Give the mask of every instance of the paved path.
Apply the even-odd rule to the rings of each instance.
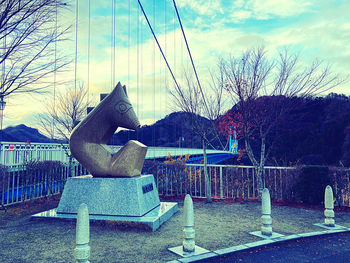
[[[276,243],[275,245],[265,246],[249,250],[236,253],[230,256],[203,261],[199,262],[212,262],[233,263],[237,262],[242,263],[307,263],[315,262],[320,263],[350,263],[350,232],[340,233],[328,235],[312,237],[289,241],[281,243]]]

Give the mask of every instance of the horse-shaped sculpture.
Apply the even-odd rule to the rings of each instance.
[[[71,134],[69,142],[71,153],[94,177],[130,177],[140,175],[147,150],[147,147],[140,142],[131,140],[121,149],[117,153],[113,153],[111,149],[107,145],[117,128],[120,127],[135,130],[139,128],[140,124],[126,93],[126,87],[118,83],[112,92],[100,102],[100,104],[89,113],[86,118],[75,127]]]

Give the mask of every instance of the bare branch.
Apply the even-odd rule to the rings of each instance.
[[[195,82],[193,80],[192,76],[189,76],[186,72],[184,73],[186,84],[185,86],[176,86],[172,89],[168,89],[173,98],[175,107],[179,110],[184,112],[191,113],[193,120],[193,131],[197,134],[212,148],[218,148],[214,144],[219,144],[221,149],[224,149],[225,145],[221,140],[215,122],[222,113],[223,93],[224,89],[223,84],[224,75],[223,74],[216,80],[211,72],[210,74],[212,82],[209,83],[210,91],[208,89],[204,90]],[[202,116],[208,119],[211,125],[205,125],[202,120]]]
[[[279,54],[278,60],[270,60],[266,58],[266,52],[262,47],[244,52],[241,57],[237,58],[231,57],[228,61],[220,60],[220,67],[225,75],[224,81],[226,90],[230,93],[235,103],[234,112],[239,113],[241,128],[241,135],[245,142],[245,146],[250,160],[255,167],[258,173],[259,183],[259,189],[262,190],[262,180],[261,182],[262,169],[274,143],[277,135],[275,134],[276,128],[280,125],[284,118],[290,114],[297,107],[291,99],[296,97],[305,98],[327,91],[339,85],[345,81],[338,74],[333,74],[329,65],[324,66],[322,61],[315,60],[309,67],[305,68],[301,67],[298,62],[299,55],[290,55],[286,49]],[[261,149],[258,151],[253,151],[252,147],[253,143],[255,147]]]
[[[92,103],[87,99],[87,89],[85,89],[83,84],[80,84],[78,88],[79,89],[69,88],[63,93],[58,93],[55,100],[51,101],[46,104],[47,113],[38,115],[37,120],[42,131],[53,139],[61,139],[68,140],[71,133],[73,129],[86,115],[87,109]]]
[[[44,83],[46,78],[55,71],[59,71],[70,62],[66,58],[59,56],[53,57],[55,43],[64,40],[64,36],[69,28],[58,28],[55,14],[61,10],[67,4],[60,0],[2,0],[0,7],[0,96],[7,96],[12,93],[35,92],[48,88],[48,85]]]

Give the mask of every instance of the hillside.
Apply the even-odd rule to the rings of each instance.
[[[179,138],[182,137],[185,139],[181,141],[181,147],[192,148],[201,148],[201,142],[200,137],[193,131],[192,127],[192,123],[191,114],[183,112],[175,112],[168,115],[164,118],[149,126],[142,126],[139,130],[135,131],[124,130],[120,131],[114,135],[110,142],[112,144],[123,145],[129,140],[137,140],[148,146],[167,147],[179,147]],[[209,122],[206,118],[200,118],[204,123]]]
[[[32,128],[27,126],[23,124],[19,124],[21,125],[6,127],[2,132],[2,134],[0,134],[2,141],[15,142],[23,142],[28,141],[38,143],[46,143],[53,142],[51,139],[45,136],[38,131],[38,129]]]
[[[192,128],[191,114],[180,112],[176,112],[168,115],[163,119],[159,120],[154,125],[147,125],[143,126],[137,131],[124,130],[120,131],[113,136],[109,144],[120,145],[124,145],[129,140],[137,140],[148,146],[169,147],[179,147],[179,138],[184,137],[184,141],[181,141],[181,147],[197,148],[201,148],[201,141],[199,136],[195,134]],[[55,142],[42,134],[36,129],[35,129],[22,124],[17,126],[8,127],[2,131],[2,141],[19,142],[24,142],[26,141],[42,143]],[[205,123],[209,121],[204,118],[200,118]]]
[[[330,165],[341,165],[350,166],[350,97],[343,95],[331,94],[325,97],[309,98],[303,101],[298,99],[293,102],[300,104],[298,111],[294,112],[299,117],[293,118],[293,122],[287,121],[282,125],[279,125],[273,136],[277,136],[267,162],[270,165],[279,165],[283,166],[306,162],[316,164],[324,163]],[[164,118],[151,125],[142,126],[138,131],[122,130],[112,137],[110,144],[124,145],[129,140],[137,140],[148,146],[165,147],[175,147],[202,148],[200,136],[193,131],[192,114],[181,112],[175,112],[168,115]],[[53,141],[43,135],[36,129],[28,127],[22,124],[4,129],[1,135],[3,141],[22,142],[26,141],[35,142],[51,142]],[[209,121],[206,118],[200,117],[204,125],[209,125]],[[243,163],[250,164],[248,158],[243,157]],[[258,151],[260,145],[253,145],[253,150]],[[239,142],[239,150],[244,143],[241,139]],[[182,136],[185,140],[179,140]],[[234,106],[231,111],[235,110]]]

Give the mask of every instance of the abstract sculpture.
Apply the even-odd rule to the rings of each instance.
[[[147,150],[147,147],[140,142],[131,140],[121,149],[117,153],[113,153],[107,144],[118,127],[120,127],[134,130],[139,129],[140,125],[136,115],[128,98],[125,87],[118,83],[112,92],[100,102],[100,104],[90,112],[86,118],[74,128],[70,137],[70,149],[73,156],[95,177],[131,177],[140,175]]]
[[[157,188],[153,174],[141,174],[147,147],[138,141],[130,141],[115,154],[107,145],[117,128],[121,127],[135,130],[140,126],[139,122],[127,96],[125,87],[118,83],[112,92],[103,99],[97,107],[92,110],[82,122],[78,124],[72,132],[70,139],[70,148],[72,155],[92,174],[88,176],[68,177],[60,201],[56,210],[57,217],[64,218],[71,218],[76,215],[82,202],[88,206],[90,218],[94,220],[109,220],[125,222],[133,222],[145,224],[154,231],[159,228],[161,224],[168,220],[178,209],[177,203],[160,202]]]

